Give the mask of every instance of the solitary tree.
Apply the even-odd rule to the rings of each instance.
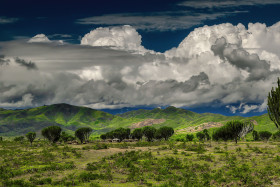
[[[270,119],[273,121],[277,128],[280,126],[280,80],[278,77],[277,86],[279,87],[275,87],[275,90],[272,86],[272,90],[269,93],[267,102],[268,108],[267,108]]]
[[[44,128],[41,132],[44,137],[50,141],[50,142],[55,143],[60,139],[62,129],[58,126],[51,126]]]
[[[92,129],[88,127],[82,127],[84,128],[80,128],[75,131],[75,135],[81,142],[82,143],[88,141],[90,135],[92,131]]]
[[[36,137],[36,133],[34,132],[30,132],[26,134],[26,138],[27,138],[31,145],[32,147],[32,144]]]
[[[148,141],[153,141],[151,140],[155,137],[156,129],[153,127],[149,126],[145,126],[143,129],[143,133],[145,137],[146,137]]]
[[[0,141],[3,141],[3,137],[0,136]]]
[[[141,128],[138,128],[134,129],[134,130],[131,134],[132,138],[135,139],[139,140],[142,139],[143,135],[143,130]]]

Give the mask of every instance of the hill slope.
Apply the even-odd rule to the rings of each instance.
[[[79,127],[84,126],[88,126],[96,130],[101,129],[109,123],[114,117],[113,115],[100,111],[89,108],[83,107],[74,106],[66,104],[56,104],[48,106],[43,106],[35,108],[19,110],[8,110],[0,109],[0,135],[14,135],[23,134],[30,131],[39,131],[43,128],[47,126],[54,125],[58,125],[62,127],[66,130],[74,130]]]

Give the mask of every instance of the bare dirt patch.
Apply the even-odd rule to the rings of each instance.
[[[163,123],[167,120],[163,119],[146,119],[146,120],[136,123],[132,124],[130,127],[131,129],[140,128],[146,126],[150,126],[154,124],[158,124]]]
[[[217,122],[207,122],[209,123],[204,123],[197,126],[192,127],[188,127],[183,129],[178,130],[177,132],[188,132],[190,133],[202,131],[205,129],[209,129],[215,127],[220,127],[224,125],[224,124]]]

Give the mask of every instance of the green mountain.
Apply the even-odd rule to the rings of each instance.
[[[114,117],[113,115],[100,111],[85,107],[74,106],[66,104],[56,104],[48,106],[43,106],[29,109],[17,110],[8,110],[0,109],[0,135],[11,135],[9,136],[24,134],[30,131],[39,131],[46,126],[55,125],[61,126],[65,130],[73,131],[82,126],[88,126],[94,129],[101,129],[109,123]]]
[[[174,128],[178,134],[188,133],[191,128],[198,130],[202,127],[210,128],[225,124],[227,121],[234,120],[239,120],[243,121],[250,120],[254,122],[256,130],[268,130],[272,132],[278,131],[273,123],[269,118],[267,114],[248,118],[237,116],[225,116],[218,114],[206,113],[200,114],[171,106],[164,109],[157,108],[152,110],[144,110],[142,109],[125,113],[124,114],[114,115],[101,111],[85,107],[74,106],[67,104],[55,104],[48,106],[43,106],[29,109],[11,110],[0,109],[0,136],[13,136],[26,134],[26,133],[31,131],[40,132],[45,127],[52,125],[57,125],[63,128],[63,130],[73,133],[77,128],[86,126],[93,128],[93,134],[96,135],[113,130],[119,127],[123,127],[136,128],[148,125],[151,125],[157,128],[158,127],[166,125]]]

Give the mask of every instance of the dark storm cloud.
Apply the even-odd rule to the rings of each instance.
[[[15,60],[15,62],[21,66],[25,67],[29,70],[37,70],[38,69],[35,63],[34,63],[30,61],[28,62],[24,60],[17,57],[13,60]]]
[[[5,59],[5,56],[4,55],[0,55],[0,66],[3,65],[8,65],[10,61],[9,59]]]
[[[244,1],[234,0],[227,0],[223,1],[217,0],[195,0],[191,0],[189,1],[185,1],[178,4],[178,5],[188,7],[199,9],[210,8],[219,8],[219,9],[236,7],[243,6],[254,6],[267,5],[280,4],[280,2],[277,0],[265,0],[267,1],[259,0],[248,0]]]
[[[258,81],[258,80],[267,78],[272,72],[270,70],[270,64],[266,61],[264,60],[260,60],[259,56],[256,54],[250,54],[244,49],[240,46],[238,45],[234,45],[227,43],[226,39],[223,37],[216,40],[215,44],[211,46],[211,50],[213,51],[215,55],[219,56],[222,60],[225,60],[234,66],[240,69],[248,71],[250,74],[247,80],[250,81]],[[276,73],[280,73],[278,72],[273,72]]]

